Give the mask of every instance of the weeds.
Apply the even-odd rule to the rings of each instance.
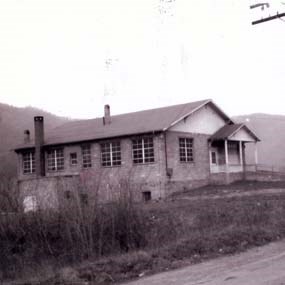
[[[265,195],[217,199],[213,200],[163,202],[153,205],[141,205],[135,204],[130,195],[123,195],[110,204],[104,206],[80,204],[68,208],[64,207],[58,212],[52,212],[40,211],[28,214],[2,217],[0,223],[0,249],[1,255],[0,264],[3,277],[7,279],[24,276],[24,271],[33,267],[38,269],[42,263],[50,269],[56,267],[61,268],[51,279],[46,277],[46,284],[52,284],[57,280],[66,278],[66,272],[72,272],[72,279],[107,283],[136,277],[155,272],[177,267],[183,264],[195,263],[206,258],[242,251],[252,246],[258,246],[285,237],[285,195]],[[54,266],[47,266],[48,261]]]

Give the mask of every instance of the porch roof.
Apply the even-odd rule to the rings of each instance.
[[[255,141],[260,141],[260,139],[244,124],[228,124],[219,129],[216,133],[213,134],[210,138],[211,141],[223,140],[227,139],[229,140],[235,136],[240,132],[243,130]],[[243,139],[245,140],[243,141],[251,141],[249,140]],[[233,139],[236,140],[238,139]]]

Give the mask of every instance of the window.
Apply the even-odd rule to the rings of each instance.
[[[70,165],[72,166],[77,165],[77,153],[70,153]]]
[[[154,149],[153,138],[137,138],[139,139],[135,139],[132,141],[133,145],[133,162],[136,164],[146,163],[150,163],[154,162]]]
[[[211,164],[217,164],[217,152],[215,151],[211,151]]]
[[[70,190],[66,190],[65,192],[64,190],[64,197],[67,199],[71,199],[72,198],[72,194]]]
[[[57,149],[52,149],[47,151],[47,163],[48,171],[56,171],[63,170],[64,168],[64,153],[63,148],[55,148]]]
[[[81,193],[80,195],[80,199],[81,205],[88,205],[88,194],[84,193]]]
[[[180,158],[180,162],[192,162],[194,161],[193,152],[193,139],[191,138],[179,138],[179,148]]]
[[[143,192],[142,193],[143,201],[146,202],[151,201],[151,192],[149,191],[145,191]]]
[[[35,153],[33,152],[25,152],[27,153],[23,153],[23,173],[26,174],[34,173],[35,171]]]
[[[33,152],[27,152],[22,154],[24,155],[22,156],[23,160],[23,173],[26,174],[30,174],[35,173],[35,153]]]
[[[81,147],[82,153],[82,164],[83,168],[88,168],[92,166],[91,153],[91,146],[89,145],[84,145]]]
[[[109,142],[107,143],[102,143],[101,146],[101,162],[102,166],[106,167],[109,166],[120,166],[121,164],[121,151],[120,142]]]

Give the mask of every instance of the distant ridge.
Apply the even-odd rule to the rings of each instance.
[[[276,115],[260,113],[253,114],[232,117],[237,122],[245,123],[247,125],[254,131],[261,140],[258,144],[258,151],[259,163],[267,165],[285,166],[285,116],[281,115]],[[249,163],[253,163],[253,146],[248,143],[247,152],[247,160]]]
[[[31,107],[26,107],[22,108],[13,106],[6,104],[0,103],[0,172],[2,168],[7,167],[7,163],[9,164],[9,168],[13,168],[14,172],[16,168],[16,158],[15,154],[11,151],[19,142],[23,141],[23,134],[24,130],[29,129],[32,137],[34,133],[34,126],[33,117],[39,115],[44,116],[45,122],[45,129],[49,130],[71,120],[64,117],[60,117],[52,114],[43,110]]]
[[[72,120],[68,118],[57,116],[45,111],[30,106],[22,108],[0,103],[0,169],[7,168],[7,164],[16,174],[16,155],[10,150],[23,141],[23,134],[24,130],[29,129],[31,133],[33,137],[33,117],[39,115],[44,116],[45,120],[45,128],[47,131]],[[238,123],[244,123],[252,129],[261,140],[258,144],[259,159],[259,163],[268,165],[285,166],[285,116],[260,113],[251,114],[232,117]],[[248,163],[254,163],[253,152],[253,144],[247,144],[247,155],[246,159]]]

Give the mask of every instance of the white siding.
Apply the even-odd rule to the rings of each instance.
[[[186,119],[179,122],[168,130],[172,131],[189,132],[195,133],[206,134],[210,135],[213,134],[219,129],[225,125],[225,121],[213,108],[208,105],[207,105],[195,112]]]
[[[236,134],[229,138],[230,140],[239,141],[243,141],[254,142],[255,140],[246,130],[242,128],[242,129],[239,130]]]

